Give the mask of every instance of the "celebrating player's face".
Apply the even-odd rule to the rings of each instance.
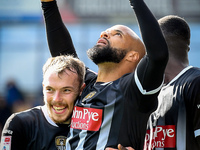
[[[135,41],[136,37],[135,33],[127,27],[125,26],[119,25],[115,25],[117,26],[114,26],[101,33],[100,37],[95,46],[87,51],[88,57],[96,64],[98,64],[106,62],[111,62],[118,63],[124,58],[128,51],[132,50],[133,48],[134,47],[138,48],[136,46],[133,46]]]
[[[58,75],[57,73],[49,71],[49,72],[45,74],[43,84],[43,91],[45,104],[47,105],[48,112],[51,119],[56,123],[62,123],[67,122],[65,123],[70,123],[70,119],[73,111],[74,103],[80,93],[80,85],[77,74],[65,69],[66,70]]]

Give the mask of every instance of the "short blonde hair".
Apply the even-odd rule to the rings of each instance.
[[[52,57],[47,60],[43,67],[43,79],[44,81],[44,77],[47,71],[50,70],[58,74],[58,75],[64,71],[66,69],[73,72],[77,74],[80,82],[80,86],[84,83],[85,71],[85,67],[84,63],[77,58],[74,57],[70,55],[62,55],[60,56]]]

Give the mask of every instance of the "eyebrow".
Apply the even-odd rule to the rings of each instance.
[[[123,34],[124,34],[121,30],[117,30],[118,29],[114,30],[120,33]]]
[[[69,88],[67,89],[72,88],[74,87],[69,86],[64,86],[66,87],[62,87],[61,89],[64,89]],[[50,88],[55,89],[54,87],[50,86],[46,86],[46,88]]]
[[[53,88],[51,86],[47,86],[44,88]]]

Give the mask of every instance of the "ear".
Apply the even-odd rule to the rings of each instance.
[[[139,53],[135,51],[132,51],[128,52],[128,54],[126,60],[130,62],[138,62],[139,60]]]
[[[190,46],[188,44],[188,53],[190,50]]]
[[[83,90],[86,86],[86,85],[87,84],[83,83],[80,90],[80,94],[78,95],[81,95]]]
[[[44,83],[42,81],[42,90],[44,90]]]

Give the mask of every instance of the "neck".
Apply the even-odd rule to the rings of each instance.
[[[121,77],[121,74],[117,71],[119,66],[117,65],[119,64],[113,63],[102,63],[98,65],[98,75],[96,83],[97,82],[108,82],[113,81]]]
[[[176,77],[182,70],[188,66],[188,63],[179,62],[173,61],[174,62],[170,61],[172,62],[169,61],[166,67],[165,72],[165,81],[163,82],[168,83]]]
[[[96,83],[97,82],[107,82],[114,81],[118,79],[124,75],[124,74],[129,73],[133,71],[133,68],[122,65],[122,63],[113,63],[107,62],[109,63],[102,63],[98,65],[99,70],[98,71],[98,75]]]
[[[120,64],[121,63],[113,63],[108,62],[104,63],[98,64],[98,69],[99,67],[97,79],[96,83],[97,82],[107,82],[114,81],[118,79],[125,74],[125,70],[123,69],[122,68]]]

